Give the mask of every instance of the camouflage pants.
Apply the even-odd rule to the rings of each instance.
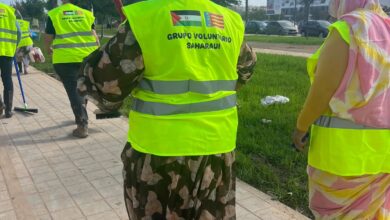
[[[216,219],[235,219],[235,178],[234,169],[235,153],[231,152],[225,154],[202,156],[174,157],[162,157],[141,153],[133,149],[129,143],[125,147],[122,153],[124,184],[125,201],[128,214],[131,220],[153,220],[166,219],[170,220],[177,219],[190,220],[199,219],[203,220]]]

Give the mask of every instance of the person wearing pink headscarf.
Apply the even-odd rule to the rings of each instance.
[[[324,44],[313,56],[308,59],[308,70],[312,85],[303,108],[298,118],[296,128],[293,137],[294,144],[297,149],[303,151],[307,141],[305,137],[311,126],[311,134],[308,165],[310,208],[317,219],[390,219],[390,19],[383,11],[378,0],[331,0],[329,7],[329,14],[339,20],[330,26],[330,32]]]

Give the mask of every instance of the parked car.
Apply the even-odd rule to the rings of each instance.
[[[248,21],[247,25],[246,23],[245,32],[247,34],[263,34],[264,32],[265,26],[266,28],[267,23],[263,21]]]
[[[265,34],[272,35],[292,35],[294,36],[298,34],[298,31],[296,27],[292,22],[285,20],[280,20],[278,21],[269,21],[265,29],[264,30]]]
[[[303,23],[299,28],[300,32],[302,36],[317,36],[323,38],[327,36],[328,34],[328,27],[332,24],[325,20],[310,20],[306,23]]]

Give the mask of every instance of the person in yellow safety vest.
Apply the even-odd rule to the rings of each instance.
[[[3,89],[4,103],[0,94],[0,116],[2,116],[5,109],[5,117],[8,118],[12,117],[13,92],[12,71],[12,60],[15,54],[16,48],[21,38],[21,33],[20,28],[16,20],[15,9],[5,4],[0,3],[0,68],[1,76],[3,84]]]
[[[251,77],[256,63],[256,55],[248,45],[243,43],[244,27],[240,15],[211,1],[187,0],[151,0],[128,5],[123,10],[129,22],[120,27],[116,36],[107,43],[104,47],[87,58],[84,70],[84,76],[80,78],[78,89],[82,92],[102,97],[100,105],[123,100],[136,82],[138,86],[132,91],[133,105],[129,117],[129,138],[121,156],[124,164],[124,180],[125,202],[130,219],[235,219],[235,172],[234,168],[237,125],[236,89]],[[90,82],[94,82],[98,94],[91,88],[87,89]]]
[[[308,59],[308,70],[312,85],[304,106],[298,118],[293,138],[295,145],[299,150],[303,150],[306,143],[305,135],[312,124],[308,164],[310,208],[317,219],[390,219],[390,60],[390,19],[383,11],[378,0],[331,0],[329,7],[330,15],[340,20],[330,26],[330,33],[324,44],[313,56]]]
[[[19,24],[22,34],[21,40],[19,44],[18,45],[16,55],[18,63],[18,66],[21,73],[28,74],[28,68],[30,60],[29,57],[29,53],[33,48],[33,41],[31,37],[30,23],[31,22],[20,19],[16,20]]]
[[[94,29],[94,22],[95,18],[91,12],[74,5],[67,0],[63,0],[63,5],[53,9],[47,13],[49,17],[46,26],[45,43],[45,47],[49,54],[52,54],[53,64],[55,72],[59,75],[63,83],[69,98],[74,115],[77,127],[72,133],[74,137],[84,138],[88,136],[88,117],[86,109],[86,100],[77,93],[77,78],[83,59],[98,48],[99,40]]]

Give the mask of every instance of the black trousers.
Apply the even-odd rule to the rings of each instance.
[[[1,77],[4,89],[3,91],[4,101],[6,111],[10,111],[12,110],[13,92],[12,71],[12,63],[13,65],[12,57],[0,56],[0,65]]]
[[[77,79],[80,71],[81,63],[62,63],[60,64],[54,64],[54,69],[60,77],[68,96],[75,119],[77,125],[84,126],[88,124],[88,117],[85,104],[85,97],[80,96],[77,91]]]

